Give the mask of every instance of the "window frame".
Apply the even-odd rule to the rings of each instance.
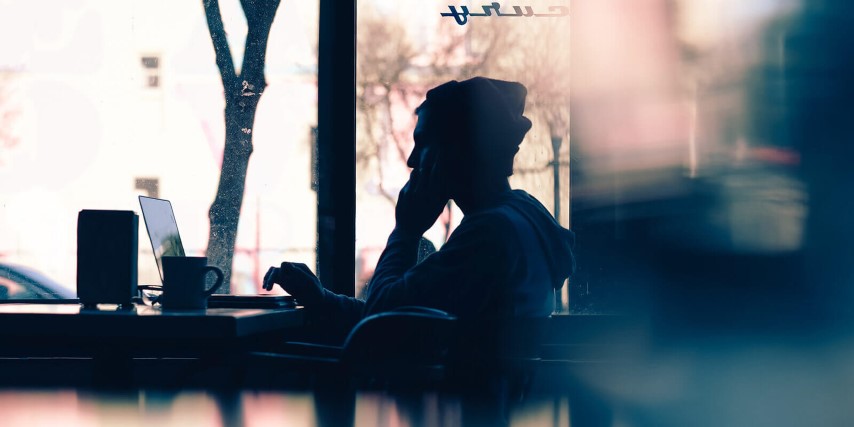
[[[317,200],[317,262],[316,269],[319,278],[326,288],[336,293],[351,296],[355,295],[354,276],[355,272],[356,188],[355,158],[356,136],[356,0],[349,2],[338,0],[320,0],[318,46],[318,106],[317,171],[318,183]]]

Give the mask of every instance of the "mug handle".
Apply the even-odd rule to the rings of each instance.
[[[209,289],[204,292],[204,296],[209,296],[213,294],[222,284],[224,279],[224,275],[221,269],[215,266],[207,266],[203,268],[205,277],[209,271],[213,271],[217,276],[217,280],[215,284]]]

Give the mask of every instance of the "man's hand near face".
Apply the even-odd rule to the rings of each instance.
[[[443,211],[449,200],[446,194],[441,175],[437,169],[437,162],[433,162],[429,168],[417,168],[412,171],[408,182],[400,191],[396,207],[396,230],[412,235],[420,236],[432,226]]]

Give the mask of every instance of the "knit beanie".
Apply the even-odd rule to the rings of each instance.
[[[426,99],[416,111],[429,108],[430,116],[434,118],[432,125],[440,127],[436,131],[442,136],[438,139],[444,144],[452,144],[451,150],[464,158],[463,161],[472,161],[480,173],[498,174],[502,176],[511,176],[513,171],[513,160],[525,135],[530,129],[532,125],[529,119],[523,116],[527,91],[521,83],[478,77],[463,81],[450,81],[428,91]]]

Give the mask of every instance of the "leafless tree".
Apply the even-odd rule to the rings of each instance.
[[[564,166],[568,167],[567,160],[561,160],[562,147],[569,130],[570,75],[569,28],[566,22],[560,19],[536,21],[537,25],[525,29],[526,37],[519,39],[512,53],[506,56],[513,79],[525,82],[529,92],[527,111],[537,122],[545,125],[549,138],[529,138],[528,145],[535,146],[545,143],[546,147],[535,147],[548,152],[550,147],[552,155],[550,162],[530,163],[523,155],[517,173],[521,175],[530,174],[545,174],[551,168],[553,185],[553,215],[560,220],[562,192],[568,195],[568,188],[561,189],[560,182],[561,171]]]
[[[379,194],[393,205],[396,201],[396,195],[387,191],[384,186],[386,161],[389,149],[405,163],[407,155],[405,137],[398,132],[394,120],[393,108],[396,102],[405,101],[408,82],[404,81],[403,74],[412,67],[412,61],[416,53],[407,36],[405,28],[397,21],[387,22],[370,11],[359,14],[357,41],[358,60],[357,65],[357,112],[360,116],[361,129],[363,133],[356,155],[357,165],[363,173],[376,176]]]
[[[462,28],[451,21],[440,24],[447,26],[439,31],[442,41],[434,52],[431,62],[431,74],[439,81],[483,75],[495,78],[522,82],[528,89],[526,113],[538,126],[544,126],[549,138],[542,138],[540,132],[533,132],[528,135],[516,160],[515,171],[516,181],[526,188],[533,189],[547,188],[549,181],[553,182],[554,215],[560,217],[560,199],[567,199],[567,188],[560,189],[561,171],[565,172],[567,161],[560,158],[560,152],[566,153],[564,142],[569,126],[569,92],[570,86],[569,29],[567,20],[550,18],[524,21],[485,19]],[[542,158],[543,151],[551,154],[547,161]],[[537,194],[538,198],[548,194]]]
[[[357,110],[360,133],[357,148],[357,166],[360,174],[375,179],[381,196],[394,207],[397,195],[384,188],[386,170],[394,157],[405,163],[410,143],[411,126],[395,122],[394,110],[404,108],[410,111],[421,101],[429,88],[450,80],[461,80],[479,75],[523,82],[529,89],[527,112],[537,126],[545,126],[549,138],[542,138],[543,131],[529,134],[516,161],[515,182],[542,200],[554,195],[554,216],[560,217],[561,200],[568,201],[568,187],[561,188],[561,175],[568,179],[568,159],[561,159],[568,151],[564,142],[569,126],[569,34],[568,21],[563,19],[518,21],[507,19],[485,19],[462,27],[449,20],[440,22],[432,45],[415,47],[399,20],[381,18],[371,11],[364,13],[360,10],[357,43]],[[448,214],[445,220],[445,239],[449,237],[451,219]]]
[[[554,215],[560,216],[561,200],[567,201],[568,187],[561,188],[561,177],[565,175],[568,159],[561,159],[567,152],[565,141],[569,125],[569,28],[567,19],[540,19],[534,20],[484,19],[463,27],[450,20],[440,21],[432,45],[415,48],[398,20],[382,18],[373,13],[362,13],[360,17],[358,38],[357,107],[361,133],[357,158],[361,173],[376,179],[382,197],[393,205],[397,195],[387,191],[383,186],[388,165],[395,155],[404,163],[411,144],[408,138],[412,126],[396,123],[392,110],[402,108],[412,109],[422,100],[427,89],[452,79],[460,80],[479,75],[523,82],[529,89],[527,114],[543,132],[536,132],[529,135],[516,162],[516,182],[526,188],[543,190],[537,196],[546,200],[554,198]]]
[[[358,56],[357,69],[357,113],[359,117],[360,135],[356,158],[360,175],[374,179],[380,196],[394,207],[397,194],[385,187],[387,168],[396,161],[405,164],[411,145],[412,123],[405,124],[399,123],[395,113],[401,110],[411,112],[423,99],[428,89],[452,79],[459,80],[481,74],[486,75],[501,67],[497,60],[510,45],[514,36],[499,20],[486,21],[480,26],[461,27],[448,22],[441,22],[436,43],[422,51],[414,46],[406,30],[398,20],[384,18],[373,10],[367,9],[359,13],[357,45]],[[446,239],[449,232],[450,218],[446,218]]]
[[[460,26],[451,21],[440,21],[437,31],[437,43],[429,53],[429,87],[451,80],[461,80],[480,75],[492,77],[508,74],[509,70],[505,56],[512,51],[521,36],[507,20],[489,19],[480,21],[475,25]],[[511,71],[516,64],[510,63]]]
[[[361,167],[369,173],[374,173],[382,181],[383,173],[381,160],[390,149],[404,163],[410,146],[408,138],[411,128],[401,129],[395,121],[394,109],[402,107],[411,112],[423,98],[428,89],[449,80],[466,78],[479,74],[488,74],[490,70],[497,67],[495,62],[496,52],[507,45],[510,33],[502,31],[497,25],[488,25],[486,29],[473,29],[441,24],[438,42],[426,52],[419,52],[413,45],[405,28],[396,20],[386,20],[369,10],[359,15],[357,46],[358,55],[357,74],[357,108],[363,133],[357,157]],[[396,196],[383,191],[383,197],[393,204]]]
[[[225,142],[221,173],[216,195],[209,211],[210,226],[209,241],[206,254],[212,264],[220,266],[226,275],[221,291],[228,294],[237,231],[244,193],[248,162],[253,150],[252,137],[255,115],[260,98],[267,85],[264,72],[268,37],[280,0],[240,0],[248,26],[243,60],[240,69],[236,70],[229,48],[219,6],[218,0],[202,0],[209,31],[214,48],[218,67],[223,85],[225,101]]]

